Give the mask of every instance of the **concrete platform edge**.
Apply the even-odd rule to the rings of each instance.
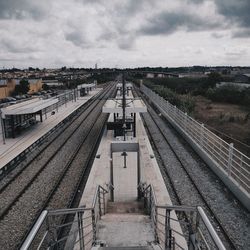
[[[86,104],[94,98],[99,92],[98,92],[88,100],[81,105],[66,117],[62,120],[55,126],[38,139],[33,143],[16,156],[6,164],[0,169],[0,180],[6,176],[11,170],[15,168],[17,164],[23,161],[28,153],[32,151],[46,138],[56,130],[60,127],[72,116],[74,116],[78,109],[82,107],[82,106]]]

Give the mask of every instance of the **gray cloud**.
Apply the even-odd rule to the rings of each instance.
[[[187,0],[187,2],[195,3],[196,4],[200,4],[204,2],[206,0]]]
[[[40,20],[41,18],[45,16],[49,9],[49,3],[46,1],[42,1],[22,0],[0,0],[0,19],[20,19],[31,18]]]
[[[16,41],[16,39],[12,37],[13,38],[8,37],[4,37],[0,39],[0,43],[3,48],[7,51],[13,53],[28,53],[38,51],[38,50],[34,48],[35,47],[29,45],[27,40],[20,41]]]
[[[250,1],[248,0],[215,0],[215,2],[217,6],[218,12],[233,22],[236,22],[239,26],[243,27],[248,28],[250,27]]]
[[[235,38],[249,38],[250,36],[250,29],[240,29],[232,33],[232,37]]]
[[[75,45],[79,47],[86,48],[90,47],[89,46],[89,44],[86,38],[84,38],[82,34],[78,31],[74,30],[74,31],[66,33],[65,35],[65,39],[68,41],[72,42]]]
[[[121,65],[130,65],[130,63],[145,65],[166,63],[166,51],[169,51],[171,55],[169,63],[181,65],[187,63],[195,63],[214,64],[214,59],[205,51],[213,51],[215,47],[220,60],[224,54],[232,63],[249,64],[250,50],[245,59],[237,56],[237,61],[230,58],[236,55],[240,51],[224,53],[223,45],[236,48],[241,47],[248,47],[250,35],[249,12],[250,0],[147,0],[58,0],[54,1],[44,0],[0,0],[0,58],[11,59],[9,61],[17,62],[17,65],[28,65],[31,60],[34,64],[47,65],[67,65],[82,64],[87,66],[92,65],[99,58],[103,58],[103,64],[112,66],[121,60]],[[189,57],[184,60],[180,59],[179,48],[186,45],[190,46]],[[13,65],[4,59],[0,65]],[[201,42],[203,48],[198,50]],[[26,58],[19,62],[19,58]],[[166,44],[169,49],[164,49]],[[169,33],[174,35],[168,37]]]
[[[213,38],[219,39],[225,36],[226,35],[221,33],[215,32],[211,34]]]
[[[186,14],[179,12],[169,12],[166,11],[162,12],[157,16],[148,20],[147,24],[141,27],[139,31],[140,34],[145,35],[158,35],[163,34],[167,35],[172,33],[182,28],[189,31],[202,31],[217,28],[219,24],[211,20],[203,19],[195,15]]]

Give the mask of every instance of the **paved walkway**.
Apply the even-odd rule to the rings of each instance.
[[[89,95],[84,97],[80,97],[74,102],[70,101],[65,105],[59,107],[57,112],[54,115],[48,114],[46,119],[41,123],[39,122],[25,131],[22,132],[22,134],[13,139],[14,138],[7,138],[5,144],[3,144],[2,132],[2,128],[0,124],[0,170],[4,166],[23,151],[31,145],[37,140],[45,134],[59,123],[68,116],[74,111],[84,104],[88,100],[99,92],[102,89],[96,89],[91,91]]]
[[[99,228],[99,231],[96,239],[101,241],[106,242],[107,246],[113,247],[130,246],[146,246],[149,244],[154,242],[154,234],[153,230],[149,216],[141,214],[113,214],[109,213],[102,216],[102,217],[98,224]]]

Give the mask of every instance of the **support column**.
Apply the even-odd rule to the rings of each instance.
[[[41,109],[39,113],[40,115],[40,122],[43,122],[42,111]]]
[[[137,159],[137,184],[138,188],[141,181],[141,176],[140,161],[140,149],[138,146]],[[138,190],[138,199],[142,198],[139,196],[141,195],[139,189]]]
[[[136,113],[134,113],[133,118],[133,136],[136,137]]]
[[[110,194],[110,198],[113,203],[114,201],[114,190],[113,186],[114,187],[113,172],[113,160],[111,157],[110,162],[110,182],[112,186],[111,185]]]
[[[15,138],[15,132],[14,119],[14,115],[11,115],[11,128],[12,134],[12,138]]]

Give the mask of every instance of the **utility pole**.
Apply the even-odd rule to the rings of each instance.
[[[123,131],[124,141],[126,141],[126,103],[125,88],[125,82],[124,71],[122,74],[122,102],[123,118]]]

